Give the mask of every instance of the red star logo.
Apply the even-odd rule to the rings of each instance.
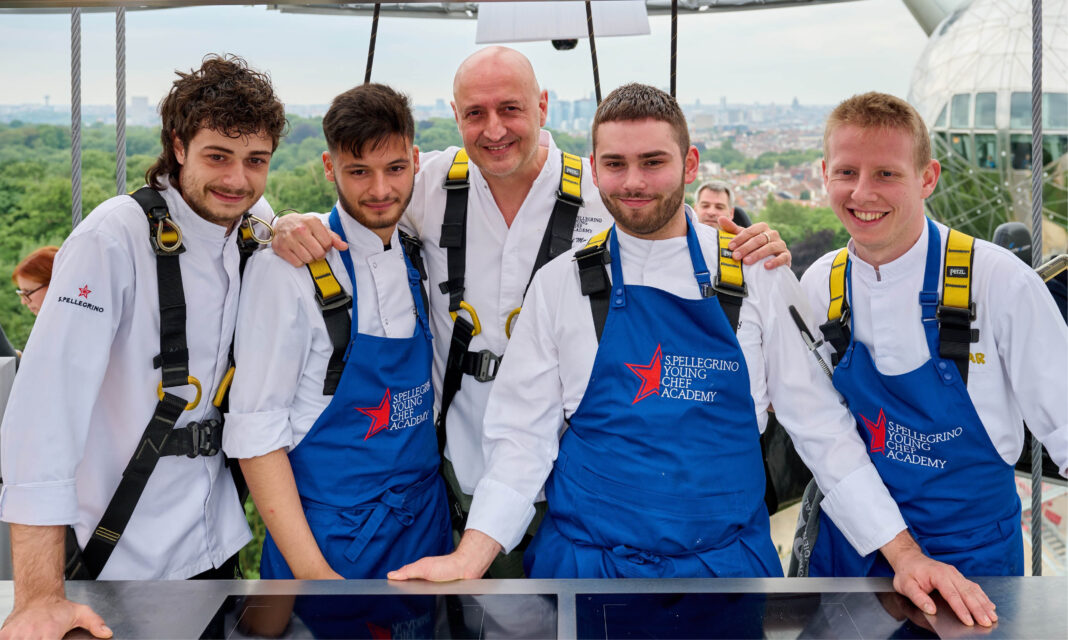
[[[79,288],[79,292],[78,296],[88,299],[88,297],[91,292],[87,285],[82,286],[84,287]]]
[[[632,405],[653,394],[659,395],[659,388],[661,376],[661,347],[659,344],[649,364],[643,365],[625,363],[628,368],[641,380],[641,385],[632,403]]]
[[[880,408],[880,412],[876,423],[873,423],[861,414],[861,418],[865,426],[871,434],[872,438],[871,443],[871,453],[884,452],[885,447],[886,429],[886,419],[882,408]]]
[[[370,635],[373,640],[391,640],[393,637],[391,630],[380,626],[370,622],[365,622]]]
[[[362,408],[356,407],[356,410],[368,416],[372,419],[369,429],[364,439],[366,440],[388,426],[390,421],[391,402],[390,390],[387,388],[381,402],[375,407]]]

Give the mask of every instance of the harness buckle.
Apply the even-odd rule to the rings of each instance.
[[[744,281],[741,287],[728,283],[722,281],[718,274],[709,287],[717,293],[739,298],[744,298],[748,296],[748,286]]]
[[[942,323],[956,325],[965,326],[976,319],[976,306],[973,301],[967,309],[943,305],[938,305],[935,317]]]
[[[466,176],[462,179],[451,179],[447,178],[443,183],[442,187],[446,190],[464,189],[468,188],[470,184]]]
[[[580,197],[577,197],[567,193],[560,189],[558,189],[556,193],[556,198],[564,203],[580,207],[584,206],[584,199]]]
[[[322,311],[330,311],[351,306],[352,297],[348,293],[344,292],[329,299],[324,299],[317,287],[315,295]]]
[[[221,448],[222,424],[219,420],[210,419],[203,422],[191,422],[187,427],[190,437],[190,449],[185,455],[190,458],[201,456],[215,456]]]
[[[471,353],[478,359],[475,360],[472,375],[478,382],[488,382],[494,380],[499,369],[502,358],[491,351],[485,349],[475,353]]]

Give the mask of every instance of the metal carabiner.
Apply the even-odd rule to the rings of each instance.
[[[472,322],[473,328],[471,335],[475,336],[481,333],[481,324],[477,313],[474,308],[465,301],[461,301],[459,305],[460,310],[464,310],[468,312]],[[455,322],[458,316],[458,311],[450,311],[450,315],[453,321]]]
[[[511,311],[507,317],[505,325],[506,336],[509,340],[511,336],[511,328],[514,321],[517,318],[521,311],[522,307],[520,306]]]
[[[249,214],[244,217],[244,224],[247,229],[249,237],[258,244],[263,245],[270,244],[273,240],[275,235],[272,225],[265,220],[253,215]],[[259,223],[268,229],[268,234],[266,240],[256,234],[254,223]]]
[[[216,408],[220,408],[231,385],[236,370],[234,366],[231,366],[224,375],[216,393],[212,403]]]
[[[198,379],[190,375],[187,380],[188,380],[188,384],[195,386],[196,392],[195,399],[187,404],[184,410],[189,411],[195,408],[200,402],[202,391],[201,385]],[[161,380],[157,390],[157,394],[160,401],[164,400],[164,392]]]
[[[166,253],[172,253],[180,249],[182,245],[182,241],[183,237],[180,229],[169,217],[161,219],[156,226],[155,238],[158,249]],[[166,244],[163,239],[164,225],[169,225],[176,235],[176,239],[174,243],[170,245]]]

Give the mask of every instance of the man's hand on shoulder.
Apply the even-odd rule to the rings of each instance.
[[[425,557],[387,574],[387,579],[396,580],[420,579],[436,582],[481,578],[493,560],[502,549],[501,545],[489,536],[475,529],[467,529],[457,548],[453,553],[443,556]]]
[[[937,590],[965,625],[971,626],[976,623],[987,628],[997,621],[994,605],[979,585],[965,578],[955,567],[935,560],[925,555],[906,530],[880,549],[896,573],[893,582],[895,590],[911,600],[921,610],[930,616],[936,613],[935,603],[928,594]]]
[[[733,252],[733,258],[750,265],[768,256],[774,256],[763,265],[767,269],[772,269],[777,267],[790,265],[792,257],[785,243],[781,238],[779,233],[763,222],[757,222],[747,228],[738,227],[729,217],[719,217],[720,228],[727,232],[737,234],[728,245]]]
[[[96,638],[109,638],[113,635],[111,629],[107,627],[103,619],[88,606],[60,598],[51,598],[31,602],[24,606],[17,606],[6,619],[0,632],[0,640],[31,639],[41,638],[46,639],[62,638],[68,631],[77,628],[85,628]]]
[[[291,214],[279,217],[273,224],[275,235],[272,245],[274,253],[296,267],[300,267],[313,261],[324,257],[331,248],[346,250],[348,245],[335,233],[324,225],[318,216],[310,214]]]

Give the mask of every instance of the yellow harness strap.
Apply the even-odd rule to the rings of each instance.
[[[829,291],[830,295],[827,315],[828,321],[837,320],[842,317],[846,290],[846,269],[849,260],[847,248],[843,248],[836,255],[833,261],[829,276]]]
[[[587,243],[585,248],[589,248],[601,246],[606,242],[611,228],[608,228],[591,237]]]
[[[581,202],[581,185],[582,167],[580,157],[566,152],[562,152],[562,169],[560,179],[560,192],[572,198]]]
[[[744,291],[744,281],[741,262],[732,257],[732,252],[728,247],[729,242],[734,238],[735,234],[719,230],[718,235],[719,254],[718,265],[718,273],[715,286],[729,285]]]
[[[970,287],[973,256],[974,238],[954,229],[950,229],[946,244],[945,257],[945,268],[941,298],[943,306],[961,309],[971,310],[971,291]]]
[[[468,165],[468,154],[464,148],[460,148],[455,155],[451,166],[447,175],[447,179],[446,184],[457,183],[455,184],[467,183],[469,170]]]
[[[340,295],[345,296],[344,291],[333,273],[331,268],[325,259],[320,259],[307,264],[307,267],[312,276],[320,304],[325,305],[330,303],[332,299]]]

